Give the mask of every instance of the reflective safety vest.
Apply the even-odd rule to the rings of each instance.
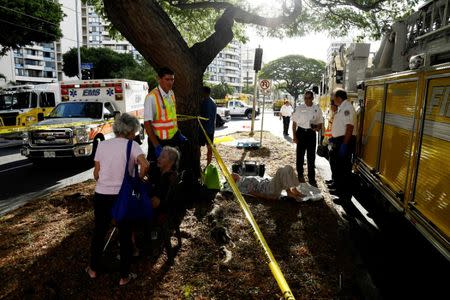
[[[150,94],[156,101],[156,110],[154,118],[152,122],[152,128],[156,136],[161,140],[167,140],[172,138],[178,130],[177,124],[176,113],[175,98],[173,93],[169,93],[172,101],[170,102],[163,98],[160,92],[158,87],[157,87],[151,91]]]

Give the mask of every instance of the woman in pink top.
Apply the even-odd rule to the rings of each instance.
[[[124,171],[127,158],[127,144],[130,139],[133,139],[140,126],[139,122],[134,116],[124,113],[114,121],[113,130],[116,136],[112,139],[100,142],[95,153],[95,158],[94,177],[97,182],[96,185],[94,199],[94,205],[95,227],[91,245],[91,255],[90,264],[85,270],[91,278],[96,278],[100,263],[100,259],[104,244],[106,235],[112,221],[111,210],[120,190],[124,176]],[[120,247],[120,278],[119,285],[125,285],[132,279],[137,276],[129,271],[132,248],[131,231],[131,226],[128,222],[124,221],[118,224]],[[136,163],[139,167],[139,175],[142,179],[147,173],[149,165],[142,150],[139,145],[133,140],[128,167],[130,174],[134,174],[134,170]]]

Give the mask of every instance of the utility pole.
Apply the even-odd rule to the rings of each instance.
[[[80,80],[82,79],[81,66],[81,58],[80,49],[79,34],[79,30],[78,11],[78,1],[80,0],[75,0],[75,4],[76,22],[76,27],[77,43],[77,47],[78,65],[78,76]]]
[[[258,72],[261,68],[262,60],[263,49],[259,47],[255,49],[255,54],[254,67],[255,73],[254,92],[253,106],[252,113],[251,127],[250,134],[248,135],[253,136],[254,134],[254,124],[256,105],[256,100],[257,80]]]

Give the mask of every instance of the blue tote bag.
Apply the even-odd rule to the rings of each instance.
[[[145,220],[143,219],[151,220],[153,213],[153,209],[150,201],[149,192],[149,186],[140,180],[137,165],[135,168],[135,176],[133,177],[129,174],[128,167],[132,144],[132,140],[129,140],[127,146],[127,161],[125,167],[124,179],[116,201],[112,209],[112,217],[116,222],[120,222],[124,220]]]

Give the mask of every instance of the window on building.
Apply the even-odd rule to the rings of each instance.
[[[48,78],[55,78],[56,76],[55,77],[55,72],[51,71],[46,71],[45,73],[45,77]]]
[[[54,68],[55,67],[55,63],[51,61],[46,61],[45,63],[45,67],[50,68]]]
[[[25,74],[24,69],[15,69],[15,74],[18,76],[25,76]]]

